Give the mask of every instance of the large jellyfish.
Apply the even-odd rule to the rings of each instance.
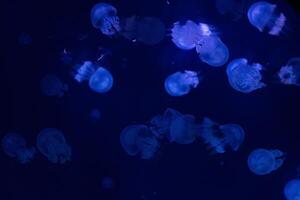
[[[218,12],[222,15],[228,16],[235,21],[240,19],[243,15],[246,9],[246,1],[248,0],[215,0],[215,6]]]
[[[248,11],[248,16],[249,22],[261,32],[265,31],[269,33],[267,34],[274,35],[279,35],[284,27],[286,23],[286,19],[285,15],[277,10],[277,5],[264,1],[258,1],[260,2],[253,3],[250,7]]]
[[[260,71],[263,69],[262,65],[258,63],[248,64],[248,60],[244,58],[240,58],[232,61],[228,64],[226,72],[228,77],[229,84],[236,90],[243,93],[248,93],[266,86],[262,81],[261,83],[262,76]]]
[[[143,159],[150,159],[154,157],[160,146],[160,144],[156,138],[151,132],[151,131],[147,126],[143,125],[130,125],[123,129],[120,135],[120,141],[121,145],[128,155],[133,156],[138,155]]]
[[[40,83],[40,87],[43,94],[47,96],[53,96],[62,97],[67,90],[68,92],[68,85],[63,83],[56,75],[52,74],[47,74],[49,75],[44,76],[41,81]]]
[[[86,61],[78,68],[77,73],[74,78],[79,82],[82,82],[88,80],[89,82],[89,87],[94,91],[98,93],[105,93],[109,91],[112,88],[113,84],[113,78],[110,72],[106,69],[105,68],[98,65],[94,64],[90,61]]]
[[[270,150],[259,148],[261,149],[257,149],[250,153],[249,157],[248,158],[248,166],[250,170],[251,171],[255,174],[258,175],[264,175],[268,174],[282,166],[284,160],[283,158],[284,154],[282,151],[275,149],[277,150]]]
[[[278,76],[280,80],[283,84],[289,85],[293,85],[300,86],[300,57],[294,57],[296,58],[291,58],[286,65],[281,67],[280,71],[278,72]]]
[[[60,130],[53,128],[46,128],[39,133],[37,137],[37,147],[42,154],[46,157],[47,157],[50,162],[55,163],[59,163],[63,164],[67,161],[71,160],[71,148],[66,142],[64,135]]]
[[[196,72],[192,71],[185,70],[184,72],[176,72],[172,74],[167,77],[164,84],[165,88],[165,89],[169,95],[174,96],[182,96],[187,94],[190,92],[191,88],[196,88],[201,80],[199,76]]]
[[[1,143],[3,151],[10,157],[15,157],[20,163],[25,164],[32,160],[34,157],[36,153],[36,149],[34,147],[28,148],[26,145],[26,140],[20,135],[16,133],[7,133],[3,138]]]
[[[285,198],[288,200],[300,200],[300,179],[294,179],[290,180],[285,186],[284,191]]]
[[[119,18],[117,15],[117,9],[111,5],[106,3],[96,3],[98,4],[94,5],[91,11],[90,16],[93,27],[101,30],[101,32],[105,35],[111,36],[117,34],[120,30],[120,25]]]

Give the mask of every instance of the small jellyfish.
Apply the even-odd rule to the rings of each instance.
[[[27,33],[22,32],[19,36],[18,39],[19,44],[22,45],[26,46],[27,45],[31,45],[32,43],[32,39],[31,35],[30,35]]]
[[[143,125],[130,125],[123,129],[120,135],[120,141],[121,145],[128,155],[133,156],[138,155],[143,159],[150,159],[154,157],[160,146],[160,144],[157,140],[155,136],[151,133],[151,131],[147,126]]]
[[[248,158],[248,166],[251,172],[252,171],[254,174],[259,175],[264,175],[268,174],[282,166],[284,160],[283,158],[284,154],[281,150],[277,150],[257,149],[250,153],[250,154]]]
[[[288,85],[293,85],[300,86],[300,57],[294,57],[296,58],[291,58],[286,65],[281,67],[280,71],[278,72],[278,76],[281,82],[282,83]]]
[[[71,148],[66,142],[64,135],[60,130],[53,128],[46,128],[39,133],[37,137],[37,147],[42,154],[43,155],[48,158],[49,161],[53,163],[60,163],[62,164],[66,162],[71,160]]]
[[[113,181],[112,177],[106,176],[107,177],[103,177],[101,183],[101,185],[102,189],[107,190],[112,189],[114,185],[114,181]]]
[[[62,97],[67,90],[68,92],[68,85],[63,83],[56,75],[52,74],[48,74],[43,77],[40,83],[40,87],[43,94],[47,96],[53,96]]]
[[[90,112],[90,119],[95,122],[98,122],[101,118],[102,114],[100,110],[96,108],[93,108]]]
[[[300,179],[293,179],[291,180],[286,184],[284,189],[284,193],[286,200],[300,200]]]
[[[2,142],[2,148],[5,153],[6,154],[10,157],[17,158],[17,159],[20,163],[25,164],[32,160],[34,157],[36,153],[36,149],[33,147],[30,148],[26,147],[26,140],[20,135],[16,133],[7,133],[3,138],[1,144]]]
[[[225,125],[220,125],[219,130],[224,134],[224,138],[226,138],[226,143],[228,143],[228,144],[233,151],[237,151],[238,150],[240,146],[243,142],[245,138],[245,134],[244,130],[240,125],[236,124],[223,124]]]
[[[94,5],[91,11],[90,16],[93,27],[97,29],[100,29],[103,34],[106,35],[111,36],[117,34],[120,30],[120,25],[119,18],[117,15],[117,9],[111,5],[106,3],[96,3],[98,4]]]
[[[276,4],[272,4],[268,2],[264,1],[260,1],[252,4],[248,10],[248,17],[250,24],[257,28],[260,32],[266,31],[268,34],[277,36],[281,33],[286,23],[286,19],[285,15],[277,10],[277,6]]]
[[[248,63],[247,59],[243,58],[239,58],[241,59],[236,59],[230,62],[227,67],[226,71],[228,78],[229,84],[236,90],[243,93],[248,93],[266,86],[262,81],[261,83],[262,76],[260,71],[263,69],[262,65],[258,63],[248,64]]]
[[[71,52],[70,53],[67,49],[63,49],[63,50],[60,54],[60,59],[62,62],[62,63],[67,65],[72,63],[73,60]]]
[[[215,6],[217,10],[221,15],[228,16],[233,20],[236,21],[240,19],[243,15],[246,9],[246,4],[245,4],[247,0],[215,0]]]
[[[193,71],[186,70],[183,72],[176,72],[172,74],[167,77],[164,84],[165,88],[165,89],[169,95],[174,96],[182,96],[187,94],[190,92],[191,88],[196,88],[198,85],[201,79],[197,73]]]

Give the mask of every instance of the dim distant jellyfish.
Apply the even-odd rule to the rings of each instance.
[[[42,154],[43,155],[48,158],[49,161],[53,163],[60,163],[62,164],[66,162],[71,160],[71,147],[67,143],[65,139],[64,135],[60,130],[53,128],[46,128],[39,133],[37,137],[37,147]]]
[[[90,117],[92,121],[96,122],[100,120],[102,115],[100,110],[96,108],[93,108],[90,112]]]
[[[172,74],[167,77],[164,84],[165,88],[165,89],[169,95],[174,96],[181,96],[186,95],[190,92],[191,88],[196,88],[198,85],[201,79],[196,72],[187,70],[183,71],[185,72],[176,72]]]
[[[53,96],[62,97],[67,90],[68,92],[68,85],[63,83],[56,75],[52,74],[48,74],[43,77],[40,83],[40,87],[43,94],[47,96]]]
[[[215,6],[218,12],[222,15],[228,16],[234,20],[235,21],[240,19],[243,15],[245,11],[246,7],[246,0],[215,0]]]
[[[262,88],[266,86],[263,82],[261,82],[262,77],[261,72],[262,68],[263,68],[261,64],[257,63],[249,64],[247,59],[243,58],[239,58],[241,59],[236,59],[232,61],[228,64],[226,72],[228,77],[229,84],[236,90],[243,93],[249,93],[255,90]]]
[[[102,189],[107,190],[112,189],[114,185],[114,181],[113,181],[112,177],[106,176],[107,177],[103,177],[101,183],[101,185]]]
[[[154,157],[160,146],[160,144],[156,138],[151,132],[151,131],[147,126],[143,125],[130,125],[123,129],[120,135],[120,141],[121,145],[128,155],[132,156],[139,155],[140,158],[145,159],[150,159]]]
[[[96,3],[98,4],[94,5],[91,11],[90,15],[92,24],[94,28],[99,29],[100,29],[103,34],[109,36],[111,36],[117,34],[120,30],[120,25],[119,18],[117,15],[117,9],[111,5],[106,3]]]
[[[16,158],[20,163],[25,164],[32,160],[34,157],[36,153],[36,149],[34,147],[28,148],[26,145],[26,140],[20,135],[16,133],[7,133],[3,138],[1,144],[2,142],[2,148],[6,155],[7,155],[10,157]]]
[[[75,75],[75,80],[81,83],[81,82],[89,80],[89,87],[94,91],[98,93],[105,93],[112,89],[113,83],[113,78],[110,72],[106,69],[96,64],[94,64],[90,61],[85,61],[78,69],[76,74]]]
[[[19,36],[18,39],[19,44],[22,45],[31,45],[32,43],[32,39],[31,35],[30,35],[27,33],[22,32]]]
[[[284,189],[284,193],[286,200],[300,200],[300,179],[293,179],[291,180],[286,184]]]
[[[248,17],[250,24],[257,28],[260,32],[264,31],[271,35],[276,35],[276,36],[280,34],[285,26],[286,22],[286,18],[285,15],[277,10],[277,6],[276,4],[272,4],[268,2],[264,1],[258,1],[260,2],[253,3],[250,7],[248,11]]]
[[[66,49],[64,49],[60,54],[60,58],[62,62],[62,63],[68,65],[66,64],[71,64],[73,60],[71,53],[72,52],[70,52]]]
[[[269,174],[273,171],[278,169],[283,164],[284,158],[284,154],[282,151],[278,150],[257,149],[250,153],[250,154],[248,158],[248,166],[251,172],[252,172],[257,175],[264,175]]]
[[[293,85],[300,86],[300,57],[294,57],[296,58],[291,58],[286,65],[281,67],[280,71],[278,72],[278,76],[281,82],[282,83],[288,85]]]

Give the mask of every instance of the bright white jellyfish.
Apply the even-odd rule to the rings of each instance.
[[[291,180],[285,185],[284,192],[285,198],[288,200],[300,200],[300,179],[295,179]]]
[[[270,173],[275,170],[276,170],[282,165],[284,160],[283,158],[284,154],[282,151],[278,150],[257,149],[252,152],[251,153],[248,158],[248,166],[251,172],[252,171],[254,174],[259,175],[265,175]]]
[[[153,158],[155,154],[158,150],[160,146],[160,144],[147,126],[143,125],[130,125],[123,129],[120,135],[120,141],[121,145],[128,155],[133,156],[138,155],[143,159],[149,159]]]
[[[53,128],[46,128],[39,133],[37,137],[37,147],[42,154],[47,157],[50,162],[55,163],[60,163],[62,164],[66,162],[71,160],[71,148],[66,142],[64,135],[60,130]]]
[[[82,82],[88,80],[89,82],[89,87],[94,91],[98,93],[105,93],[109,91],[112,88],[113,84],[113,78],[110,72],[106,69],[98,65],[94,64],[90,61],[86,61],[78,68],[77,73],[74,78],[79,82]]]
[[[36,153],[36,151],[34,147],[29,148],[27,147],[26,146],[26,140],[20,135],[16,133],[7,133],[3,138],[1,143],[3,151],[9,156],[12,157],[17,158],[17,159],[20,163],[25,164],[32,160],[34,157]]]
[[[40,87],[43,94],[47,96],[53,96],[62,97],[67,90],[68,92],[68,85],[63,83],[56,75],[52,74],[47,74],[49,75],[44,76],[41,81],[40,83]]]
[[[268,2],[264,1],[258,1],[260,2],[253,3],[250,7],[248,11],[248,16],[249,22],[261,32],[265,31],[269,33],[267,34],[274,35],[279,35],[284,27],[286,22],[286,18],[284,14],[276,10],[277,6]]]
[[[228,77],[229,84],[236,90],[243,93],[248,93],[266,86],[262,81],[261,83],[262,76],[260,71],[263,69],[262,65],[258,63],[248,64],[248,60],[244,58],[239,58],[241,59],[236,59],[232,61],[228,64],[226,72]]]
[[[94,5],[92,9],[90,14],[91,22],[94,28],[100,29],[103,34],[109,36],[114,35],[120,31],[120,27],[119,18],[117,15],[117,9],[111,5],[106,3],[99,3],[95,5]]]
[[[195,88],[198,86],[200,79],[197,73],[193,71],[186,70],[183,72],[176,72],[170,75],[166,78],[165,83],[164,82],[165,89],[169,95],[174,96],[182,96],[187,94],[190,92],[191,88]]]
[[[300,86],[300,57],[294,57],[296,58],[291,58],[286,65],[281,67],[280,71],[278,72],[278,76],[280,80],[283,84],[289,85],[293,85]]]

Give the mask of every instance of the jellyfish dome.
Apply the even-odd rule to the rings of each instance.
[[[262,76],[260,71],[262,70],[262,65],[258,63],[250,64],[249,65],[247,59],[243,58],[239,58],[241,59],[236,59],[232,61],[228,64],[226,72],[228,77],[229,84],[236,90],[243,93],[248,93],[266,86],[262,81],[261,83]]]
[[[52,74],[47,74],[49,75],[44,76],[41,81],[40,83],[40,87],[43,94],[47,96],[53,96],[62,97],[67,90],[68,92],[68,85],[63,83],[56,75]]]
[[[60,163],[62,164],[66,162],[71,160],[71,148],[66,142],[64,135],[60,130],[53,128],[46,128],[39,133],[37,137],[37,147],[42,154],[43,155],[48,158],[49,161],[53,163]]]
[[[264,175],[269,174],[273,171],[278,169],[282,165],[284,160],[283,158],[284,154],[282,151],[278,150],[271,150],[263,149],[259,148],[261,149],[257,149],[250,153],[249,157],[248,158],[248,166],[251,172],[252,172],[257,175]]]
[[[94,28],[100,29],[103,34],[109,36],[114,35],[120,31],[120,25],[119,18],[117,15],[117,9],[111,5],[106,3],[96,3],[98,4],[94,5],[92,9],[90,14],[91,22]]]
[[[284,189],[284,193],[286,200],[299,200],[300,198],[300,179],[294,179],[292,180],[291,180],[286,184]]]
[[[138,155],[143,159],[150,159],[154,157],[160,146],[160,144],[157,140],[155,136],[151,133],[151,131],[147,126],[143,125],[130,125],[123,129],[120,135],[120,141],[121,145],[128,155],[133,156]]]
[[[164,86],[165,86],[165,89],[169,95],[174,96],[182,96],[187,94],[190,92],[191,88],[196,88],[198,85],[200,81],[200,79],[197,73],[193,71],[190,71],[186,70],[183,72],[176,72],[170,75],[166,78]]]
[[[240,146],[243,142],[245,138],[245,134],[244,130],[240,125],[236,124],[225,124],[220,126],[220,130],[224,135],[224,137],[226,141],[225,143],[226,143],[230,146],[233,151],[237,151],[238,150]]]
[[[279,73],[278,71],[278,76],[281,82],[282,83],[288,85],[293,85],[300,86],[300,57],[294,57],[296,58],[291,58],[286,65],[281,67]]]
[[[26,147],[26,140],[20,135],[16,133],[7,133],[3,138],[1,143],[4,153],[10,157],[17,158],[17,159],[21,164],[25,164],[32,160],[35,157],[36,153],[36,149],[33,147],[30,148]]]

